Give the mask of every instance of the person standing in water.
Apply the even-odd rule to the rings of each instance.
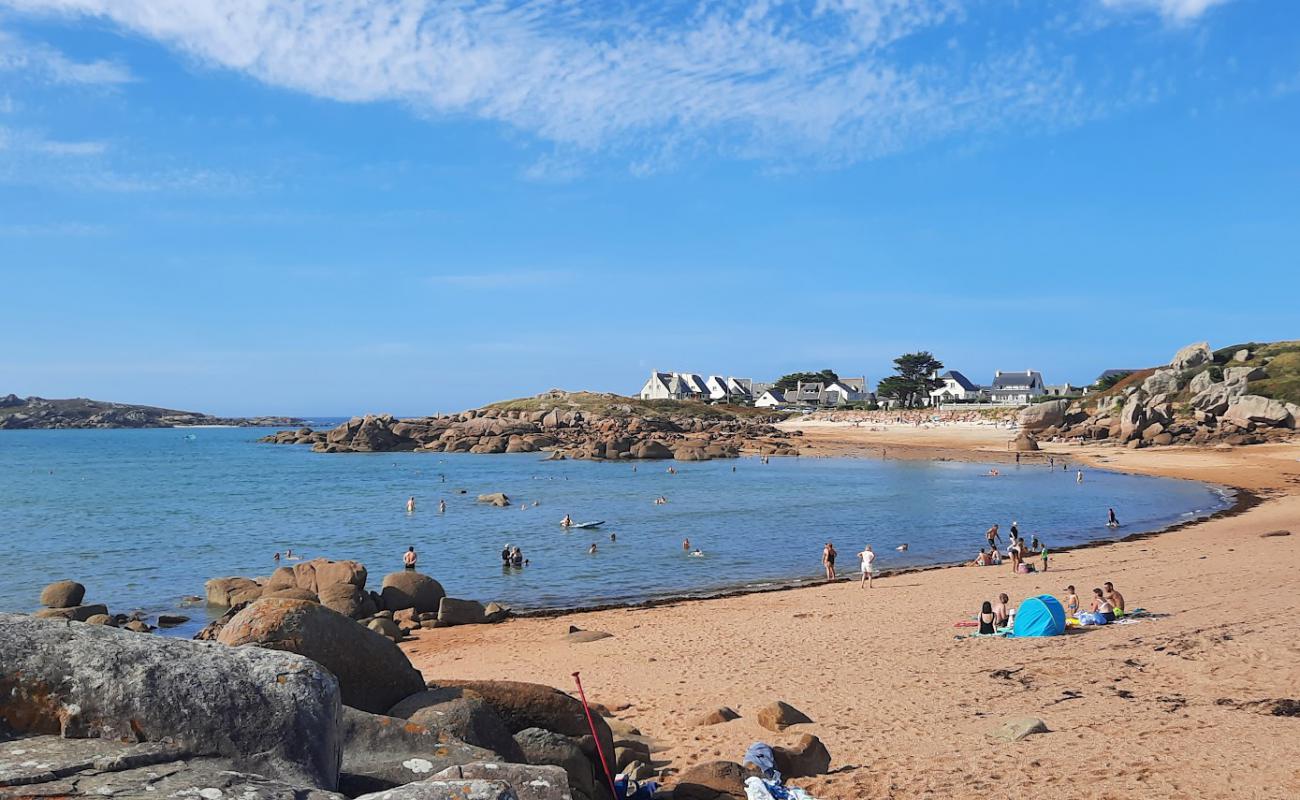
[[[831,581],[836,579],[835,561],[837,554],[832,542],[828,541],[823,550],[823,564],[825,568],[826,580]]]
[[[566,528],[570,527],[574,524],[569,514],[566,514],[561,522],[561,526]]]
[[[406,509],[407,513],[412,513],[415,511],[416,505],[414,496],[410,496],[406,504]]]
[[[997,550],[1000,541],[998,524],[994,524],[986,532],[986,539],[991,550]]]
[[[1078,470],[1076,478],[1076,483],[1082,483],[1084,479],[1083,478],[1083,470]]]
[[[588,549],[588,554],[597,554],[597,545],[593,542],[590,546],[589,551]]]
[[[1108,518],[1107,527],[1114,528],[1118,528],[1120,524],[1117,518],[1115,510],[1113,508],[1108,508]]]
[[[438,509],[439,513],[445,513],[446,509],[446,504],[445,499],[440,499],[439,502]]]
[[[691,548],[691,544],[689,538],[685,538],[682,543],[682,548],[684,552],[689,552]]]
[[[408,570],[413,570],[416,568],[417,560],[417,555],[413,546],[409,546],[403,557],[404,568]]]

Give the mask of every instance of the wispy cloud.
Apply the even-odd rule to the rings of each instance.
[[[625,153],[631,170],[642,175],[701,151],[717,151],[732,158],[790,161],[852,162],[955,135],[1013,126],[1074,124],[1097,114],[1069,55],[1042,46],[1032,34],[968,48],[912,47],[912,41],[959,33],[968,0],[671,0],[666,3],[468,0],[451,3],[414,0],[2,0],[2,4],[27,13],[102,20],[163,43],[203,65],[245,73],[268,84],[346,102],[397,101],[431,117],[462,116],[502,122],[554,146],[556,154],[539,159],[524,176],[545,181],[573,177],[582,155],[598,150]],[[1173,15],[1191,17],[1217,0],[1078,0],[1084,4],[1153,3]]]
[[[98,236],[107,234],[110,229],[105,225],[74,222],[56,222],[50,223],[0,224],[0,237],[73,237]]]
[[[1225,4],[1232,0],[1100,0],[1104,6],[1111,9],[1153,12],[1172,22],[1185,23],[1198,18],[1211,8]]]
[[[63,156],[93,156],[103,154],[108,148],[107,143],[95,141],[55,141],[45,140],[36,143],[32,146],[37,150],[50,155]]]
[[[573,278],[572,274],[564,271],[540,270],[522,270],[516,271],[482,272],[431,276],[428,281],[436,286],[475,290],[498,289],[527,289],[567,283]]]
[[[135,78],[126,66],[111,60],[76,61],[60,51],[45,44],[30,42],[4,31],[0,31],[0,71],[22,72],[55,84],[113,86],[132,82]]]

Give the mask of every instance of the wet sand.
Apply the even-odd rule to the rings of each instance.
[[[464,628],[425,630],[404,647],[427,678],[492,678],[534,681],[571,689],[571,673],[580,669],[589,695],[660,743],[655,762],[671,772],[714,759],[739,760],[750,742],[792,743],[802,731],[817,734],[831,751],[833,774],[795,781],[820,798],[1284,798],[1300,796],[1300,717],[1272,715],[1274,699],[1300,699],[1300,580],[1300,443],[1231,449],[1051,447],[1053,455],[1106,468],[1222,483],[1250,490],[1261,502],[1243,511],[1140,540],[1080,549],[1054,555],[1049,572],[1014,576],[1008,566],[939,568],[877,579],[874,590],[845,583],[636,609],[609,610]],[[982,601],[1006,590],[1014,602],[1073,583],[1082,597],[1111,579],[1133,607],[1145,607],[1158,617],[1041,640],[959,639],[954,623],[973,615]],[[829,425],[806,428],[803,445],[812,454],[940,458],[1014,460],[1005,447],[1012,434],[989,426],[872,429]],[[790,702],[815,720],[777,735],[756,725],[756,709],[777,698]],[[1026,715],[1042,718],[1052,731],[1010,745],[987,736],[1004,718]],[[738,710],[742,718],[722,725],[695,727],[691,719],[722,704]],[[569,625],[609,632],[614,638],[578,645],[564,639]],[[859,548],[848,529],[838,537],[846,554]],[[972,553],[983,528],[972,529]]]

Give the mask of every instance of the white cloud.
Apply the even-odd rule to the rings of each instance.
[[[107,143],[92,141],[57,141],[43,140],[34,143],[33,148],[38,151],[49,155],[60,156],[94,156],[103,154],[107,149]]]
[[[84,62],[73,60],[57,50],[46,45],[28,42],[4,31],[0,31],[0,72],[9,71],[29,73],[51,83],[75,85],[116,85],[132,82],[134,78],[128,68],[116,62],[105,60]]]
[[[1103,5],[1111,9],[1144,11],[1157,13],[1167,20],[1180,23],[1187,22],[1198,18],[1212,7],[1227,3],[1230,0],[1101,0]]]
[[[467,117],[502,122],[559,148],[528,171],[529,178],[561,179],[576,152],[626,149],[635,171],[644,172],[708,148],[742,159],[846,161],[887,153],[952,134],[1007,125],[1077,118],[1082,112],[1071,63],[1024,40],[984,59],[943,48],[920,57],[907,39],[961,23],[964,0],[771,0],[767,2],[675,0],[664,3],[470,0],[97,0],[0,0],[0,5],[47,17],[102,20],[169,46],[206,66],[246,73],[267,84],[347,102],[396,101],[434,118]]]

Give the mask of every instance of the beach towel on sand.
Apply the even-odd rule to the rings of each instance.
[[[796,787],[784,787],[778,783],[751,776],[745,781],[746,796],[747,800],[816,800],[803,789]]]

